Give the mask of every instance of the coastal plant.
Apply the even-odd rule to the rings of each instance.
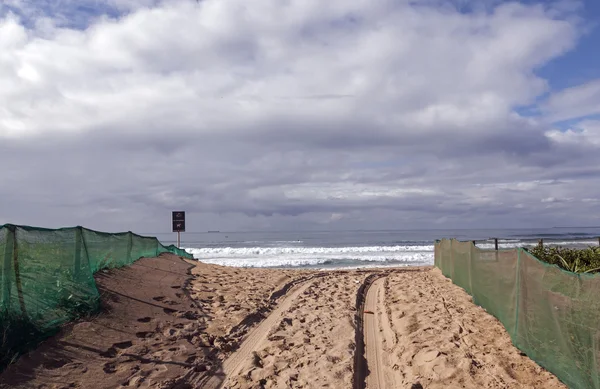
[[[563,269],[576,273],[595,273],[600,272],[600,247],[596,246],[591,246],[583,249],[573,248],[568,248],[560,246],[545,246],[541,243],[531,248],[527,249],[528,252],[540,260],[552,264],[556,265]]]
[[[9,365],[13,363],[21,355],[36,347],[43,339],[52,334],[39,328],[31,318],[21,315],[12,314],[8,311],[0,311],[0,373]]]

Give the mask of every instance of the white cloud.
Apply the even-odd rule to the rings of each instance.
[[[565,89],[551,95],[545,103],[543,108],[551,121],[558,121],[579,118],[592,115],[600,114],[600,80],[593,80],[584,84]]]
[[[339,1],[207,0],[200,2],[179,0],[172,2],[102,2],[108,6],[128,12],[116,18],[96,16],[83,28],[72,28],[59,17],[40,16],[33,22],[6,13],[0,24],[0,163],[13,168],[0,170],[0,199],[16,205],[3,214],[14,222],[34,224],[98,224],[106,230],[125,225],[146,226],[148,216],[167,212],[173,207],[185,207],[206,224],[223,223],[231,228],[292,226],[309,226],[313,223],[391,225],[402,217],[424,226],[440,220],[475,224],[511,220],[512,204],[528,204],[533,213],[543,197],[575,198],[567,184],[522,186],[520,182],[552,181],[574,166],[568,164],[549,173],[544,164],[557,164],[550,149],[565,150],[559,134],[548,133],[541,120],[519,117],[514,108],[532,103],[548,89],[547,81],[535,75],[535,69],[572,48],[578,36],[578,23],[558,7],[510,3],[463,14],[437,2]],[[579,195],[594,199],[592,189]]]
[[[442,13],[435,9],[401,6],[391,9],[387,2],[330,2],[324,7],[321,2],[294,1],[284,5],[270,1],[255,2],[251,8],[243,1],[181,1],[153,9],[142,9],[117,21],[105,20],[80,31],[56,28],[53,40],[37,39],[35,31],[26,31],[9,17],[2,26],[11,31],[6,37],[3,81],[13,85],[13,94],[5,90],[0,97],[13,113],[6,119],[36,132],[76,128],[82,131],[129,118],[139,122],[157,120],[149,111],[171,116],[168,121],[186,127],[194,124],[194,131],[203,130],[197,119],[202,117],[204,123],[222,122],[233,111],[236,117],[228,126],[239,127],[239,123],[282,117],[335,121],[354,114],[390,128],[408,126],[427,131],[450,125],[457,129],[488,125],[506,117],[514,105],[528,103],[545,89],[545,82],[531,74],[532,68],[564,51],[574,43],[575,30],[568,22],[550,19],[541,7],[501,6],[492,14],[467,15]],[[312,96],[345,96],[349,98],[307,99]],[[0,132],[17,131],[14,125]],[[63,116],[76,120],[68,125]],[[347,20],[355,14],[356,24]]]
[[[575,127],[567,129],[566,131],[554,130],[549,131],[546,135],[555,142],[562,145],[575,145],[584,148],[598,148],[600,145],[600,121],[596,120],[585,120],[577,123]]]

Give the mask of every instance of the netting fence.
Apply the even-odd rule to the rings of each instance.
[[[473,296],[473,301],[484,308],[504,325],[514,345],[539,364],[554,374],[572,389],[600,389],[600,276],[589,274],[575,274],[538,260],[522,248],[506,250],[481,250],[471,242],[462,242],[444,239],[435,243],[435,265],[456,284]]]
[[[131,232],[121,233],[103,233],[79,227],[50,230],[25,226],[1,225],[0,231],[0,327],[4,336],[0,336],[0,369],[23,345],[15,342],[26,343],[51,334],[61,325],[77,317],[98,310],[100,297],[93,275],[99,270],[129,265],[142,257],[153,257],[166,252],[193,259],[190,254],[174,246],[165,247],[156,238],[139,236]],[[12,339],[7,338],[7,333],[12,334]]]

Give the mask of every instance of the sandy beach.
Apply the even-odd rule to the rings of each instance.
[[[509,336],[497,320],[472,303],[470,297],[433,267],[331,271],[232,268],[184,260],[173,255],[163,255],[158,258],[144,258],[127,268],[99,272],[96,277],[104,308],[100,313],[65,326],[57,336],[46,341],[34,351],[26,355],[0,375],[0,388],[155,388],[160,389],[215,388],[495,388],[566,388],[557,379],[512,346]]]

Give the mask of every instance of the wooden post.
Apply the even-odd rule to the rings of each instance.
[[[476,242],[474,239],[472,242],[473,246],[476,246]]]
[[[544,240],[543,239],[539,239],[539,242],[538,242],[540,246],[541,244],[542,248],[544,244]]]
[[[498,238],[494,238],[495,248],[495,249],[497,252],[499,248],[498,245]]]

